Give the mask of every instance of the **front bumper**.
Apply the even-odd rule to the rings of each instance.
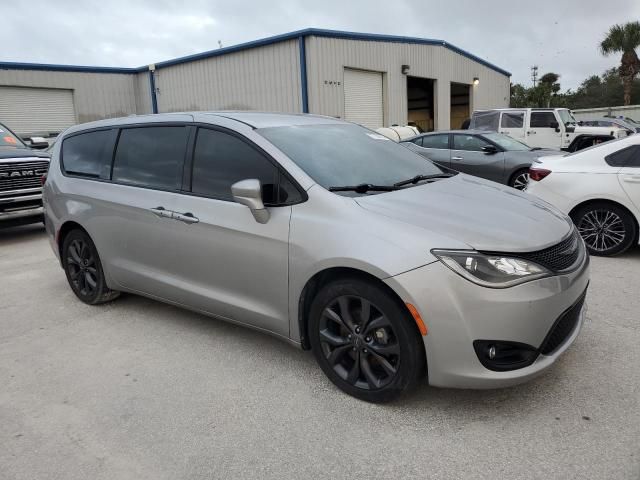
[[[539,348],[559,317],[577,302],[585,292],[589,281],[589,258],[586,254],[582,264],[575,272],[533,281],[504,289],[496,289],[481,287],[461,277],[440,262],[436,262],[385,280],[405,301],[416,306],[428,329],[428,334],[423,338],[427,356],[429,383],[434,386],[460,388],[498,388],[522,383],[538,375],[553,364],[558,357],[572,344],[581,329],[586,309],[586,303],[581,307],[574,327],[565,339],[549,354],[539,354],[535,361],[528,366],[511,371],[492,371],[482,365],[473,346],[474,340],[499,340],[522,343]]]

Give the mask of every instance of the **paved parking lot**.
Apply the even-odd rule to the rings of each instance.
[[[441,390],[425,386],[395,403],[381,406],[364,403],[338,392],[317,368],[311,355],[270,337],[146,299],[129,295],[102,307],[88,307],[74,298],[39,226],[0,231],[0,479],[66,479],[291,478],[559,478],[640,479],[640,249],[614,259],[593,258],[587,323],[576,343],[546,375],[524,386],[494,391]]]

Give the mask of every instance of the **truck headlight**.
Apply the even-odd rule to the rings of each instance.
[[[530,261],[514,257],[486,254],[471,250],[447,250],[435,249],[431,252],[449,268],[473,283],[490,288],[505,288],[544,277],[552,275],[550,271],[543,267]]]

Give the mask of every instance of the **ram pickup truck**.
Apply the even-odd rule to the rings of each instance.
[[[479,130],[496,131],[510,136],[534,148],[545,148],[569,150],[571,145],[589,145],[605,140],[627,137],[627,130],[614,126],[607,127],[593,126],[581,126],[568,108],[503,108],[473,111],[470,128]]]
[[[49,153],[35,150],[28,146],[6,126],[0,123],[0,228],[22,224],[41,222],[43,218],[42,191],[42,180],[48,171],[49,161]]]

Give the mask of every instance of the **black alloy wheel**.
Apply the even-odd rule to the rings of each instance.
[[[365,298],[345,295],[339,297],[324,309],[320,322],[320,341],[323,352],[328,362],[339,376],[351,385],[363,389],[381,388],[389,384],[397,374],[400,363],[400,349],[396,335],[390,322],[380,310]]]
[[[636,238],[636,225],[629,213],[616,205],[605,202],[598,202],[581,207],[571,216],[590,253],[594,255],[605,256],[618,254],[627,250],[634,242]]]
[[[95,246],[88,235],[80,230],[73,230],[65,237],[62,250],[62,261],[70,287],[79,299],[88,304],[98,304],[112,300],[118,296],[119,292],[111,290],[107,287],[99,257]]]
[[[343,391],[366,401],[379,402],[390,401],[403,391],[412,387],[425,372],[425,360],[424,344],[413,319],[404,306],[383,287],[373,282],[357,279],[345,279],[328,284],[320,290],[311,305],[309,335],[314,355],[325,373]]]

